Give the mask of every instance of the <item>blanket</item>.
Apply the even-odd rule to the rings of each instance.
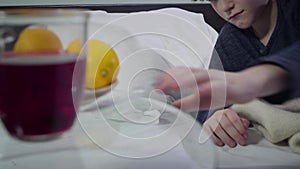
[[[284,103],[281,105],[273,105],[260,100],[254,100],[248,103],[242,104],[235,104],[230,107],[240,115],[252,121],[253,125],[257,130],[261,132],[266,139],[273,143],[278,143],[287,140],[290,148],[294,152],[300,154],[300,98],[297,98]]]

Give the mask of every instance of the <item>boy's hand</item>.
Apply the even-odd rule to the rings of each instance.
[[[247,137],[247,129],[250,123],[247,119],[241,118],[239,117],[237,113],[230,109],[226,109],[224,110],[220,110],[216,112],[203,124],[204,128],[208,130],[207,131],[211,133],[212,139],[216,145],[221,146],[227,145],[230,147],[234,147],[238,144],[244,146],[242,145],[246,145]]]

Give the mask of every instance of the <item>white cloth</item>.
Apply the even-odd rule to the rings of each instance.
[[[118,55],[120,62],[120,69],[118,77],[119,83],[116,87],[118,89],[128,89],[129,83],[136,74],[138,72],[144,69],[151,68],[155,68],[163,70],[168,69],[173,66],[186,66],[202,68],[208,68],[211,56],[218,33],[210,26],[206,23],[202,14],[190,12],[177,8],[166,8],[158,10],[131,13],[127,14],[123,13],[109,13],[102,11],[91,11],[89,25],[89,39],[99,39],[111,45]],[[169,64],[162,63],[166,60]],[[163,56],[163,60],[159,59]]]
[[[273,143],[277,143],[285,140],[286,139],[290,139],[289,143],[291,150],[297,153],[300,153],[299,148],[300,150],[300,99],[295,99],[281,105],[279,106],[272,105],[258,100],[254,100],[248,103],[244,104],[236,104],[230,107],[237,112],[242,116],[252,121],[254,126],[263,134],[266,139]],[[291,110],[293,111],[286,111]]]
[[[122,13],[108,13],[101,11],[94,11],[90,12],[89,31],[90,38],[99,39],[108,43],[113,46],[118,53],[121,60],[135,52],[142,49],[154,48],[163,50],[172,54],[169,59],[172,63],[185,64],[192,66],[208,66],[213,48],[217,37],[217,32],[205,22],[203,15],[176,8],[166,8],[164,9],[156,10],[145,12],[138,12],[126,14]],[[176,60],[173,56],[178,57]]]

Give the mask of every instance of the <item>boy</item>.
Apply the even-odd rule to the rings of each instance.
[[[211,0],[212,6],[219,15],[228,22],[222,29],[219,35],[215,48],[218,53],[224,70],[228,72],[225,73],[226,79],[236,79],[235,83],[242,83],[233,72],[239,72],[261,62],[266,63],[273,63],[271,64],[262,64],[261,66],[271,67],[271,70],[275,72],[278,71],[283,74],[283,81],[288,81],[285,71],[278,67],[282,61],[277,56],[277,62],[267,59],[271,56],[291,45],[300,39],[300,1],[296,0]],[[212,136],[215,143],[220,146],[226,144],[231,147],[235,147],[238,144],[245,145],[247,137],[246,130],[249,124],[248,120],[238,117],[237,113],[229,109],[216,111],[203,125],[215,134]],[[210,99],[202,99],[205,94],[212,88],[214,81],[212,74],[221,74],[216,70],[210,70],[210,83],[204,84],[202,80],[205,73],[200,70],[192,70],[193,78],[187,79],[188,75],[177,78],[179,74],[184,74],[188,71],[181,68],[170,71],[170,75],[175,77],[175,78],[183,88],[189,85],[189,81],[196,80],[199,88],[190,96],[174,102],[173,105],[183,109],[191,111],[190,107],[194,108],[197,104],[199,109],[204,107],[204,102]],[[264,98],[268,102],[277,104],[292,98],[291,91],[288,85],[284,84],[277,89],[273,89],[271,84],[266,90],[284,91],[279,94]],[[156,87],[164,91],[175,86],[171,80],[161,75],[160,82]],[[216,56],[213,55],[210,68],[214,68],[218,59]],[[252,93],[246,93],[241,97],[250,98],[254,98],[250,95],[256,92],[253,89]],[[201,97],[200,104],[194,101],[196,97]],[[257,72],[257,77],[265,75]],[[264,96],[270,93],[258,95],[256,97]],[[254,78],[247,81],[256,82]],[[246,99],[241,99],[241,102],[249,101]],[[231,101],[226,100],[228,104]],[[239,97],[242,95],[236,96],[233,97]],[[247,86],[247,84],[242,85]]]

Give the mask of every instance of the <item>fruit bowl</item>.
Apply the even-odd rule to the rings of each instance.
[[[80,103],[84,105],[85,105],[95,101],[97,98],[102,96],[109,92],[118,84],[118,80],[116,80],[109,85],[99,89],[85,89],[82,102]]]

